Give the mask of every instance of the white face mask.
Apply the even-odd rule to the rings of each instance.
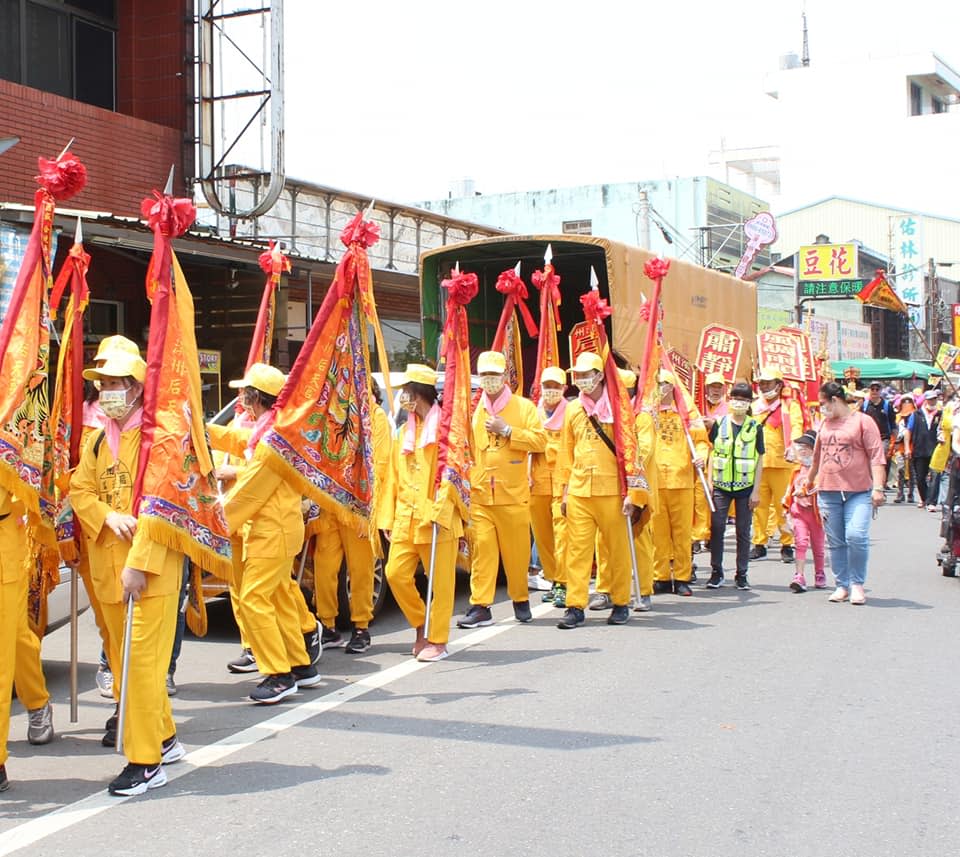
[[[544,388],[542,391],[542,401],[546,406],[551,407],[559,403],[563,395],[563,390]]]
[[[106,416],[111,419],[119,421],[123,419],[129,412],[132,406],[127,403],[127,389],[121,390],[101,390],[98,399],[101,408]]]
[[[830,419],[836,416],[838,412],[835,407],[833,401],[821,403],[820,408],[821,414],[824,419]]]
[[[495,376],[491,377],[481,377],[479,382],[481,387],[488,396],[495,397],[500,393],[504,386],[504,382],[502,376]]]
[[[594,373],[593,375],[577,378],[575,382],[580,391],[588,395],[594,392],[600,384],[600,374]]]
[[[768,401],[772,401],[776,399],[779,395],[779,391],[775,386],[774,388],[763,393],[763,397]]]
[[[721,402],[723,397],[721,393],[712,393],[708,392],[706,396],[707,401],[711,404],[715,405]]]
[[[407,391],[401,391],[397,401],[400,408],[409,411],[413,409],[414,405],[414,399]]]
[[[746,415],[750,408],[750,403],[746,401],[738,399],[731,399],[728,403],[728,410],[734,415],[741,416]]]
[[[803,465],[808,467],[812,465],[813,457],[812,451],[802,451],[797,454],[797,460]]]

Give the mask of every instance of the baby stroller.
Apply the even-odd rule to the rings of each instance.
[[[944,541],[937,556],[937,561],[944,577],[956,577],[958,560],[960,556],[960,492],[960,457],[953,455],[948,465],[949,479],[949,485],[946,502],[942,507],[941,513],[942,517],[940,534]]]

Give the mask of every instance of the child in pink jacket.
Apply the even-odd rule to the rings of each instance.
[[[800,466],[794,475],[784,501],[795,538],[795,573],[790,583],[790,589],[798,594],[807,590],[805,575],[806,556],[808,547],[812,548],[816,589],[826,588],[824,541],[825,533],[818,506],[815,488],[808,493],[805,488],[808,473],[812,464],[813,450],[817,433],[809,429],[794,441],[794,457]]]

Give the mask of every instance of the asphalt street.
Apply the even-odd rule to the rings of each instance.
[[[568,632],[554,627],[561,612],[538,605],[532,625],[519,626],[501,589],[493,628],[451,632],[457,651],[441,664],[418,665],[409,655],[412,633],[392,604],[373,626],[374,648],[359,657],[328,649],[320,664],[326,683],[273,707],[256,707],[245,699],[256,678],[229,675],[224,664],[239,652],[228,605],[214,606],[209,637],[185,640],[173,710],[189,756],[169,769],[170,785],[133,799],[108,798],[104,785],[123,767],[120,757],[100,747],[99,736],[111,705],[94,690],[97,634],[89,611],[83,618],[80,723],[68,723],[68,630],[47,637],[43,656],[55,706],[56,742],[37,749],[26,743],[26,716],[15,701],[7,769],[13,785],[0,799],[0,855],[202,854],[206,857],[247,854],[408,855],[770,855],[953,855],[960,842],[960,745],[957,636],[960,630],[960,579],[943,579],[935,562],[939,517],[911,506],[888,506],[873,524],[867,606],[827,603],[827,592],[790,593],[791,568],[779,562],[777,549],[750,567],[751,590],[706,589],[703,557],[694,597],[656,596],[652,614],[635,614],[626,627],[606,626],[604,614],[590,613],[587,626]],[[458,580],[458,611],[466,605],[467,580]]]

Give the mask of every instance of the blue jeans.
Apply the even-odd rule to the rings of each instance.
[[[838,587],[849,588],[851,584],[864,585],[869,549],[869,533],[873,510],[870,491],[855,492],[823,491],[818,494],[821,511],[826,515],[825,529],[830,552],[832,570]]]

